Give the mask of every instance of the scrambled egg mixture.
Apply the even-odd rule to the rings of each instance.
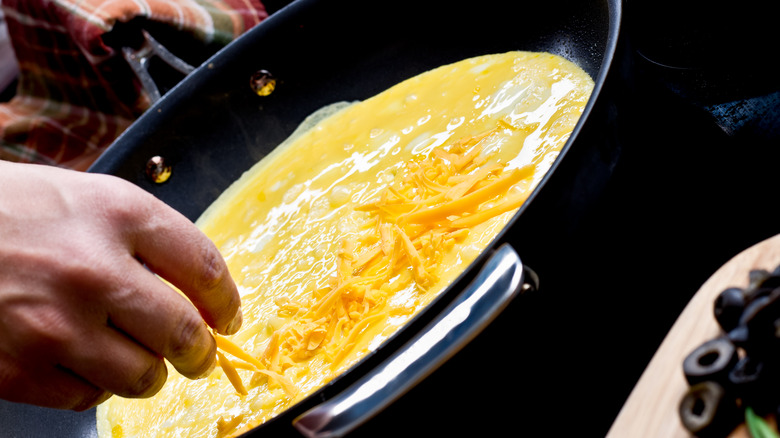
[[[514,52],[472,58],[431,70],[360,103],[336,105],[319,114],[229,188],[196,223],[217,244],[226,260],[240,290],[245,321],[242,329],[231,338],[217,336],[219,367],[207,378],[193,382],[171,370],[166,386],[152,399],[124,399],[116,396],[98,407],[98,428],[100,437],[170,436],[203,437],[235,436],[266,421],[336,377],[376,348],[449,284],[488,245],[539,182],[570,135],[592,91],[594,81],[572,62],[548,53]]]

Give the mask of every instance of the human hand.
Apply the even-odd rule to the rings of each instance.
[[[191,378],[206,376],[214,366],[216,346],[207,324],[223,334],[233,334],[241,325],[240,297],[225,263],[214,244],[186,218],[140,188],[118,178],[39,165],[0,162],[0,399],[64,409],[85,410],[115,394],[126,397],[149,397],[161,389],[167,377],[164,357],[182,374]],[[160,277],[175,285],[187,298],[167,285]]]

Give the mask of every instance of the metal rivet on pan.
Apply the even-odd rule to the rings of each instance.
[[[157,184],[161,184],[167,181],[170,177],[172,173],[172,167],[164,162],[166,161],[160,156],[154,156],[147,161],[146,168],[146,175],[151,181]]]
[[[268,96],[273,92],[276,86],[276,80],[272,74],[266,70],[259,70],[252,75],[250,79],[250,86],[255,93],[260,96]]]

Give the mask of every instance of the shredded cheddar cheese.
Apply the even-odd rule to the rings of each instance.
[[[242,296],[245,326],[231,337],[216,335],[218,368],[206,379],[191,381],[172,371],[164,388],[150,400],[124,400],[116,397],[98,408],[99,436],[236,436],[268,420],[345,372],[378,347],[440,293],[488,245],[535,188],[569,136],[592,90],[593,82],[582,70],[563,58],[545,53],[512,52],[473,58],[439,68],[410,79],[364,102],[339,106],[327,117],[315,120],[257,164],[218,199],[196,223],[221,249]]]

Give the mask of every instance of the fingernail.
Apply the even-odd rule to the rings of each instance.
[[[202,374],[194,378],[197,380],[198,379],[202,379],[207,377],[212,373],[216,366],[216,355],[212,361],[211,361],[208,369]]]
[[[231,322],[227,327],[225,331],[225,335],[232,335],[238,332],[242,325],[243,321],[243,316],[240,306],[234,318]]]

